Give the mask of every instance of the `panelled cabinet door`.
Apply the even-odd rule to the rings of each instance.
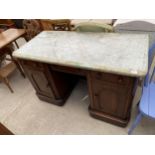
[[[24,67],[25,72],[26,70],[27,75],[29,78],[35,89],[38,94],[44,95],[49,97],[53,97],[54,96],[47,78],[46,77],[45,73],[41,70],[32,69],[30,68]]]
[[[126,114],[125,115],[128,102],[128,90],[127,88],[123,86],[117,85],[112,84],[99,81],[96,81],[93,85],[93,99],[94,101],[92,105],[92,108],[103,112],[107,114],[115,116],[120,118],[124,118],[125,120]]]
[[[105,115],[113,117],[112,120],[115,122],[114,118],[117,118],[125,122],[125,120],[128,120],[130,116],[131,107],[132,103],[132,97],[133,99],[132,92],[133,88],[135,79],[130,77],[112,74],[107,73],[95,72],[90,72],[89,77],[88,75],[89,85],[89,90],[91,99],[91,103],[90,108],[95,111],[98,112],[104,117],[103,115],[105,114]]]
[[[36,93],[40,100],[47,101],[47,102],[61,106],[62,105],[66,102],[65,101],[71,92],[77,80],[77,79],[74,75],[66,74],[62,72],[53,71],[51,65],[39,62],[32,61],[26,60],[20,60],[22,66],[25,72],[36,91]]]

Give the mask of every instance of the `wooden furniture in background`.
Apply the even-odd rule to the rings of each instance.
[[[8,47],[11,43],[15,41],[19,38],[21,37],[25,37],[25,33],[26,33],[24,29],[9,29],[1,33],[0,34],[0,52],[4,52],[9,55],[16,65],[23,77],[25,77],[25,75],[18,61],[19,60],[14,59],[12,56],[12,51],[13,53],[12,49],[11,49]]]
[[[5,57],[6,53],[1,51],[0,52],[0,81],[5,83],[8,88],[9,88],[12,93],[13,93],[13,90],[9,82],[8,77],[8,76],[14,72],[16,68],[16,66],[14,62],[12,61],[8,63],[6,63]]]
[[[1,34],[0,32],[0,49],[1,49],[6,46],[18,39],[18,38],[23,37],[24,37],[25,33],[26,33],[24,29],[16,29],[12,28],[10,29],[9,29],[5,31],[4,30]]]
[[[13,28],[15,26],[13,21],[10,19],[0,19],[0,28],[6,29],[11,28]]]
[[[43,30],[47,30],[62,31],[70,31],[71,29],[71,23],[70,25],[71,21],[68,19],[56,19],[54,20],[50,19],[52,20],[48,19],[41,19],[40,21],[42,25]]]
[[[40,23],[39,20],[33,19],[24,19],[23,22],[23,28],[24,28],[26,32],[25,39],[28,41],[32,39],[33,38],[42,31],[42,28]]]
[[[4,29],[0,29],[0,33],[5,31],[9,29],[10,28],[2,28]],[[17,45],[16,39],[14,42],[17,48],[19,48],[18,43]],[[13,48],[13,45],[12,43],[7,46],[12,46],[11,48]]]

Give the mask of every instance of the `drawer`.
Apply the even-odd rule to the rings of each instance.
[[[76,68],[63,66],[54,65],[50,65],[50,68],[53,70],[62,72],[74,74],[79,75],[86,75],[86,70]]]
[[[42,69],[40,70],[44,69],[44,68],[43,64],[39,62],[29,61],[22,61],[24,60],[21,61],[23,65],[28,67],[38,69]]]
[[[91,76],[94,80],[98,80],[112,83],[123,85],[128,85],[130,80],[130,77],[127,77],[119,75],[112,74],[99,72],[91,72]]]

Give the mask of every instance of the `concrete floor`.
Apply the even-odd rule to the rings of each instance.
[[[66,102],[64,106],[61,107],[50,104],[39,100],[35,94],[35,92],[28,79],[23,78],[17,70],[9,78],[14,91],[13,95],[4,84],[0,82],[0,122],[8,128],[15,134],[81,134],[112,135],[123,135],[127,134],[128,129],[133,121],[137,112],[137,107],[135,103],[133,105],[131,118],[130,122],[126,128],[122,128],[93,118],[89,115],[88,111],[89,99],[83,100],[81,99],[88,93],[86,81],[82,80],[79,82]],[[133,134],[155,134],[155,121],[144,118],[137,128],[134,130]]]

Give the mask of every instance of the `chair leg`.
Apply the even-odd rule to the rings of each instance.
[[[14,41],[17,48],[19,49],[19,46],[16,40]]]
[[[136,118],[129,130],[128,133],[130,136],[131,134],[136,127],[140,122],[142,118],[142,113],[140,111]]]
[[[22,76],[25,78],[25,75],[18,61],[16,60],[14,60],[14,62],[16,65]]]
[[[13,92],[14,92],[10,85],[10,84],[7,78],[4,78],[4,82],[13,94]]]
[[[16,65],[22,76],[25,78],[25,76],[24,72],[21,67],[18,61],[19,60],[15,60],[12,55],[13,54],[9,53],[10,56],[13,61]]]

